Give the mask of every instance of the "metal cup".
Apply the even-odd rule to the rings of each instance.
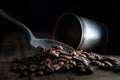
[[[77,14],[71,13],[66,13],[62,15],[61,15],[56,22],[53,34],[53,39],[60,41],[69,45],[76,49],[90,50],[103,48],[107,41],[108,36],[108,32],[106,27],[103,23],[96,21],[86,18],[79,16],[75,15]]]

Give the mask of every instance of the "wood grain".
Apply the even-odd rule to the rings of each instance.
[[[7,32],[4,36],[3,41],[2,39],[2,44],[1,44],[2,46],[0,54],[0,80],[120,80],[120,73],[115,73],[111,71],[95,70],[93,74],[89,75],[77,75],[71,72],[63,73],[55,73],[45,76],[41,76],[37,77],[33,75],[32,74],[26,77],[22,78],[20,78],[18,73],[14,73],[9,70],[10,62],[13,57],[17,57],[20,58],[24,56],[31,56],[35,54],[34,50],[32,49],[31,48],[28,41],[30,40],[27,39],[27,35],[23,34],[25,33],[15,32]],[[40,36],[44,38],[51,38],[51,35],[53,35],[48,33],[43,34],[45,33],[39,33],[41,34],[36,33],[35,35],[38,37]],[[114,55],[116,54],[111,55],[105,54],[103,55],[109,56],[113,56],[120,59],[120,55]]]

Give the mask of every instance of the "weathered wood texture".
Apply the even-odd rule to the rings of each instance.
[[[10,62],[13,57],[16,57],[21,58],[23,56],[29,56],[34,55],[34,52],[29,45],[28,42],[27,36],[23,33],[17,32],[7,32],[4,36],[3,40],[2,40],[0,56],[0,80],[120,80],[120,73],[117,73],[119,74],[109,71],[98,70],[94,71],[94,73],[90,75],[76,75],[70,72],[66,73],[54,73],[50,75],[45,76],[35,77],[31,75],[27,77],[21,78],[18,77],[18,73],[14,73],[10,71],[9,70]],[[39,36],[42,38],[51,38],[52,33],[41,33],[39,34],[37,33],[34,35]],[[120,55],[117,55],[113,53],[113,55],[109,55],[109,56],[113,56],[120,59]],[[108,57],[108,54],[104,54],[107,55]]]

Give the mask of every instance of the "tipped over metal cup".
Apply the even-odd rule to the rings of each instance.
[[[103,48],[105,45],[107,41],[108,33],[106,26],[102,23],[97,21],[82,17],[77,15],[73,13],[66,13],[62,15],[61,15],[56,22],[54,30],[53,37],[54,39],[60,41],[69,45],[76,49],[90,50]]]

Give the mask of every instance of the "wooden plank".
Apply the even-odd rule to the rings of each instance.
[[[0,80],[120,80],[120,76],[119,76],[120,74],[117,74],[113,72],[109,71],[98,70],[94,71],[95,72],[91,75],[75,75],[75,74],[71,72],[65,73],[55,73],[45,76],[41,76],[37,77],[33,75],[27,77],[21,78],[18,77],[19,74],[18,73],[14,73],[10,71],[9,72],[9,67],[10,63],[9,63],[12,58],[15,57],[21,58],[23,56],[31,56],[35,54],[33,53],[35,53],[33,49],[31,49],[30,45],[29,47],[28,41],[25,34],[24,36],[22,33],[13,32],[11,33],[7,33],[4,38],[2,43],[4,47],[2,48],[4,48],[2,52],[1,54],[0,52]],[[113,55],[115,54],[111,55],[105,54],[107,56],[113,56],[120,59],[120,55]],[[40,34],[40,35],[44,36],[44,34]]]

